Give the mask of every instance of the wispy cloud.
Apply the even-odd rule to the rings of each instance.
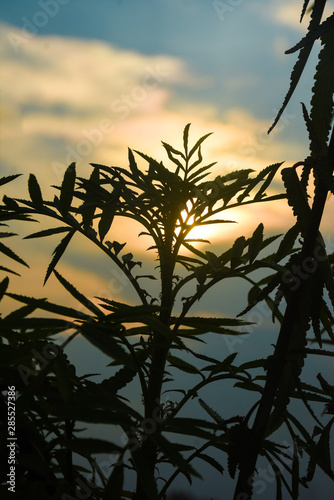
[[[36,173],[46,197],[51,195],[50,184],[59,184],[67,164],[76,161],[80,176],[90,173],[89,162],[127,166],[127,146],[143,151],[156,158],[166,160],[166,156],[161,146],[161,139],[181,149],[183,128],[188,122],[192,123],[191,140],[196,140],[202,135],[214,131],[203,151],[208,162],[217,161],[213,175],[239,168],[253,168],[257,170],[277,161],[298,161],[304,154],[298,142],[291,142],[288,149],[279,135],[293,127],[295,115],[288,115],[269,138],[266,133],[270,123],[256,117],[245,109],[228,107],[223,114],[219,112],[210,99],[195,100],[186,92],[197,87],[204,89],[208,83],[207,76],[194,75],[183,60],[168,55],[150,56],[119,48],[103,42],[48,36],[35,36],[22,46],[19,53],[14,52],[7,35],[17,29],[3,24],[0,29],[2,69],[1,92],[4,114],[1,130],[2,147],[1,154],[1,174],[24,173],[25,177],[8,186],[8,194],[24,197],[20,190],[26,190],[27,173]],[[282,208],[278,218],[273,205],[252,217],[251,212],[244,216],[236,214],[239,224],[209,237],[214,240],[225,240],[239,235],[245,229],[251,233],[261,218],[269,228],[286,225],[289,207]],[[128,238],[142,256],[146,247],[138,243],[135,231],[130,231],[124,223],[118,238]],[[81,243],[74,242],[73,250],[80,249]]]

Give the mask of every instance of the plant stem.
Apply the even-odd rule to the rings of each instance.
[[[160,406],[161,393],[166,362],[171,339],[167,338],[165,334],[159,331],[153,331],[153,340],[152,355],[147,395],[144,399],[145,409],[145,419],[151,420],[155,421],[154,415]],[[165,242],[163,247],[161,248],[159,257],[161,274],[161,305],[160,320],[164,325],[169,326],[173,303],[172,293],[173,285],[173,275],[175,266],[175,262],[172,251],[173,232],[171,228],[175,227],[166,223]],[[148,435],[147,439],[142,443],[141,452],[142,459],[150,477],[154,480],[154,476],[157,459],[157,446]],[[142,483],[143,479],[137,475],[136,500],[150,500],[145,493]]]
[[[282,323],[274,354],[269,365],[266,381],[256,416],[251,431],[251,441],[245,446],[248,446],[247,460],[240,464],[240,471],[234,495],[234,500],[248,500],[252,498],[253,482],[253,477],[255,472],[257,459],[259,454],[275,399],[282,375],[284,365],[287,359],[290,341],[300,318],[302,314],[302,301],[307,280],[302,280],[298,288],[289,297],[284,317]],[[314,258],[315,248],[319,234],[320,223],[322,218],[328,193],[328,188],[319,177],[316,189],[308,226],[300,256],[300,262],[307,258]],[[334,131],[333,129],[328,151],[328,164],[334,166]]]

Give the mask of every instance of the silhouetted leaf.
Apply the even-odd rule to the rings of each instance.
[[[119,465],[115,465],[113,469],[108,480],[108,482],[103,495],[103,500],[110,500],[111,498],[115,500],[122,500],[123,495],[124,471],[124,465],[123,464]]]
[[[168,354],[167,359],[169,361],[170,365],[177,368],[182,371],[186,372],[187,373],[198,374],[202,373],[195,366],[177,357],[170,354]]]
[[[16,211],[19,207],[18,203],[13,199],[8,197],[9,196],[4,195],[3,197],[3,201],[8,209]]]
[[[7,293],[8,296],[20,302],[31,305],[36,309],[39,309],[47,311],[58,314],[62,316],[74,318],[79,319],[85,319],[83,320],[90,319],[88,315],[69,307],[61,306],[47,301],[47,299],[38,299],[16,294],[11,293]]]
[[[43,207],[43,200],[41,190],[37,180],[34,174],[30,174],[28,182],[29,195],[35,207],[39,209]]]
[[[8,277],[7,277],[3,279],[0,284],[0,301],[1,301],[8,287],[9,281]]]
[[[99,235],[101,242],[103,241],[109,230],[112,224],[114,218],[115,212],[114,208],[112,204],[108,204],[110,205],[104,205],[100,219],[98,227]]]
[[[183,144],[186,157],[188,154],[188,148],[189,130],[191,125],[189,122],[185,127],[183,133]]]
[[[126,352],[122,346],[114,337],[114,335],[119,336],[121,329],[119,325],[111,324],[101,324],[92,321],[81,326],[81,331],[83,336],[92,344],[108,356],[120,362],[131,369],[137,369],[134,360]]]
[[[224,419],[215,411],[201,399],[199,397],[199,402],[202,407],[218,425],[220,425],[224,423]]]
[[[1,186],[21,176],[23,174],[15,174],[13,175],[5,176],[0,178],[0,186]]]
[[[189,160],[195,152],[200,146],[203,142],[207,138],[211,135],[212,135],[212,133],[208,133],[203,136],[198,140],[190,151],[188,156]]]
[[[6,255],[13,260],[27,267],[29,267],[29,265],[22,259],[11,249],[7,246],[0,242],[0,253],[2,253]]]
[[[75,164],[74,162],[66,169],[61,187],[60,197],[59,200],[60,210],[63,215],[66,215],[70,209],[73,197],[76,175]]]
[[[220,474],[222,474],[224,473],[224,469],[219,462],[212,457],[206,454],[200,453],[202,454],[197,455],[197,459],[198,458],[206,462],[216,469]]]
[[[244,263],[243,258],[242,260],[242,255],[246,245],[246,242],[245,237],[241,236],[242,237],[237,238],[234,243],[231,249],[230,258],[231,264],[231,268],[234,269],[241,264]]]
[[[270,133],[277,123],[284,111],[292,96],[302,74],[312,49],[314,41],[312,41],[306,45],[300,50],[297,62],[296,62],[291,74],[291,78],[290,85],[288,92],[280,109],[273,123],[267,132]],[[311,20],[309,24],[308,31],[310,32],[318,27],[321,21],[322,16],[326,2],[326,0],[321,0],[314,3],[311,15]]]
[[[33,233],[23,238],[26,239],[30,239],[35,238],[44,237],[64,232],[68,232],[71,230],[67,227],[59,227],[55,228],[52,228],[45,230],[40,231],[35,233]]]
[[[99,317],[104,317],[103,313],[97,306],[81,293],[55,270],[53,272],[59,281],[70,294],[84,306]]]
[[[249,242],[249,247],[248,252],[249,262],[252,263],[255,259],[262,248],[263,236],[264,227],[262,223],[260,223],[258,227],[255,230]]]
[[[323,46],[319,54],[319,60],[314,78],[315,82],[312,90],[313,94],[311,102],[311,107],[310,118],[316,139],[315,145],[311,140],[310,148],[311,152],[319,154],[320,147],[320,154],[325,155],[327,150],[327,142],[330,130],[332,129],[333,110],[334,78],[334,66],[333,62],[334,58],[334,13],[331,17],[331,28],[322,34],[321,39]],[[332,174],[332,168],[330,168],[330,174]]]
[[[48,267],[46,275],[44,281],[44,285],[62,256],[71,240],[76,231],[75,229],[70,229],[68,233],[61,241],[54,251],[53,253],[53,257]]]

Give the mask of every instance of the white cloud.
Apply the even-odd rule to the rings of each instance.
[[[290,28],[298,32],[302,32],[306,34],[307,29],[310,19],[310,11],[307,10],[301,23],[300,21],[302,6],[302,2],[291,2],[291,0],[282,0],[279,2],[270,2],[266,8],[260,8],[259,13],[269,19],[273,22]],[[323,20],[333,13],[334,1],[328,0],[324,11]],[[308,8],[312,7],[313,2],[310,2]]]
[[[191,121],[190,138],[191,144],[207,132],[214,132],[203,147],[203,155],[206,162],[219,161],[213,170],[216,175],[238,168],[253,168],[257,170],[282,159],[300,160],[298,147],[287,154],[277,132],[271,140],[266,137],[266,130],[270,124],[258,119],[243,109],[229,108],[221,117],[210,101],[183,100],[177,89],[180,85],[183,89],[198,87],[203,88],[208,83],[205,77],[192,75],[182,60],[165,55],[151,56],[122,50],[102,42],[55,37],[35,36],[21,46],[18,55],[14,52],[8,39],[8,33],[15,33],[14,28],[3,25],[0,30],[2,69],[2,99],[4,106],[4,119],[1,127],[2,147],[1,156],[3,175],[15,172],[23,172],[26,176],[5,187],[8,195],[26,197],[27,173],[36,173],[46,197],[54,193],[48,186],[60,183],[65,167],[75,160],[80,177],[90,173],[89,162],[127,166],[127,146],[139,150],[170,164],[161,145],[161,139],[178,148],[182,148],[182,134],[185,124]],[[137,233],[123,223],[118,236],[141,254],[145,253],[146,241],[138,244]],[[261,216],[257,214],[253,220],[250,212],[245,216],[238,215],[238,221],[244,220],[247,231],[254,230],[253,226]],[[235,237],[244,230],[242,225],[232,225],[223,233],[223,238]],[[275,209],[266,205],[265,217],[268,225],[277,220]],[[73,242],[73,249],[82,251],[81,243]]]

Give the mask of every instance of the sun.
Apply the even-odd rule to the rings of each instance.
[[[234,239],[240,235],[241,226],[245,227],[247,225],[248,217],[245,212],[237,208],[228,210],[222,214],[216,214],[206,221],[211,221],[218,220],[217,223],[212,223],[195,226],[188,234],[186,240],[205,240],[201,242],[193,242],[198,248],[208,244],[206,241],[217,244],[220,241],[226,243],[226,242]],[[181,213],[182,220],[187,222],[187,225],[192,225],[194,222],[194,216],[189,217],[189,215],[185,209]],[[218,222],[219,221],[224,221],[226,222]]]

